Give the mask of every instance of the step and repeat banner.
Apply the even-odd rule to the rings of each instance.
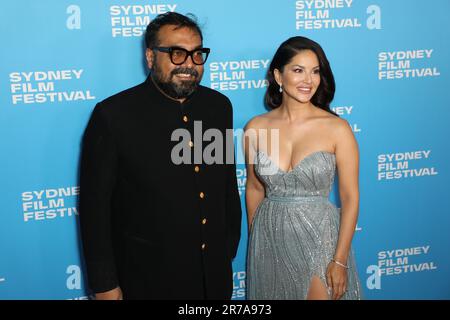
[[[95,103],[143,81],[148,72],[145,64],[143,34],[148,23],[158,14],[170,11],[195,14],[204,32],[204,45],[211,48],[202,84],[217,90],[229,97],[233,103],[235,129],[242,129],[250,118],[267,111],[262,103],[267,84],[266,72],[275,51],[285,39],[297,35],[309,37],[322,45],[330,61],[336,80],[337,89],[332,108],[351,124],[360,148],[360,215],[353,243],[358,270],[366,299],[450,299],[450,197],[448,192],[449,170],[450,105],[447,97],[450,87],[450,28],[448,24],[449,0],[418,1],[414,0],[260,0],[239,1],[177,0],[172,1],[110,0],[11,0],[2,2],[0,10],[0,28],[2,43],[0,56],[0,299],[87,299],[91,294],[87,285],[79,239],[77,201],[79,190],[77,179],[81,137]],[[245,299],[247,226],[244,214],[240,247],[234,263],[233,299]],[[244,213],[246,172],[244,164],[238,164],[236,171]],[[330,198],[339,206],[336,186]]]

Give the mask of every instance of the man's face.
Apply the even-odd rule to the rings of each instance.
[[[180,65],[176,65],[171,62],[169,53],[149,49],[146,50],[146,56],[149,68],[151,69],[153,79],[166,94],[175,99],[183,100],[192,93],[193,93],[200,81],[203,75],[204,69],[203,65],[198,65],[194,64],[191,57],[188,57],[184,63]],[[180,47],[189,50],[197,49],[202,47],[202,42],[199,34],[194,30],[185,27],[176,29],[175,25],[165,25],[158,31],[158,38],[159,42],[158,47]]]

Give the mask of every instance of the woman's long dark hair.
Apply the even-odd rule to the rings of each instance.
[[[273,58],[268,71],[267,78],[269,85],[265,95],[265,102],[268,107],[272,109],[279,107],[282,102],[282,93],[279,92],[279,86],[275,80],[274,75],[274,70],[277,69],[281,72],[283,72],[285,66],[300,52],[304,50],[310,50],[315,53],[319,61],[320,75],[321,80],[318,88],[311,101],[314,105],[324,110],[336,115],[330,108],[330,104],[334,97],[335,89],[335,83],[333,74],[327,58],[321,46],[316,42],[305,37],[297,36],[290,38],[281,44],[277,50]]]

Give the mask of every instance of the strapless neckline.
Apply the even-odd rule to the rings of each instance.
[[[334,153],[327,151],[321,150],[310,153],[299,161],[295,166],[293,166],[291,170],[287,171],[281,169],[277,163],[271,159],[271,157],[267,155],[267,153],[261,150],[256,153],[258,154],[262,153],[276,168],[277,170],[283,174],[289,174],[293,172],[298,168],[309,158],[310,158],[315,155],[320,153],[325,154],[332,155],[330,156],[335,157],[335,153]]]

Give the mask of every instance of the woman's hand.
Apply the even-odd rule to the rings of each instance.
[[[327,267],[326,278],[328,287],[331,287],[332,291],[332,300],[338,300],[343,296],[347,289],[347,269],[344,267],[339,265],[332,261],[331,261]]]

